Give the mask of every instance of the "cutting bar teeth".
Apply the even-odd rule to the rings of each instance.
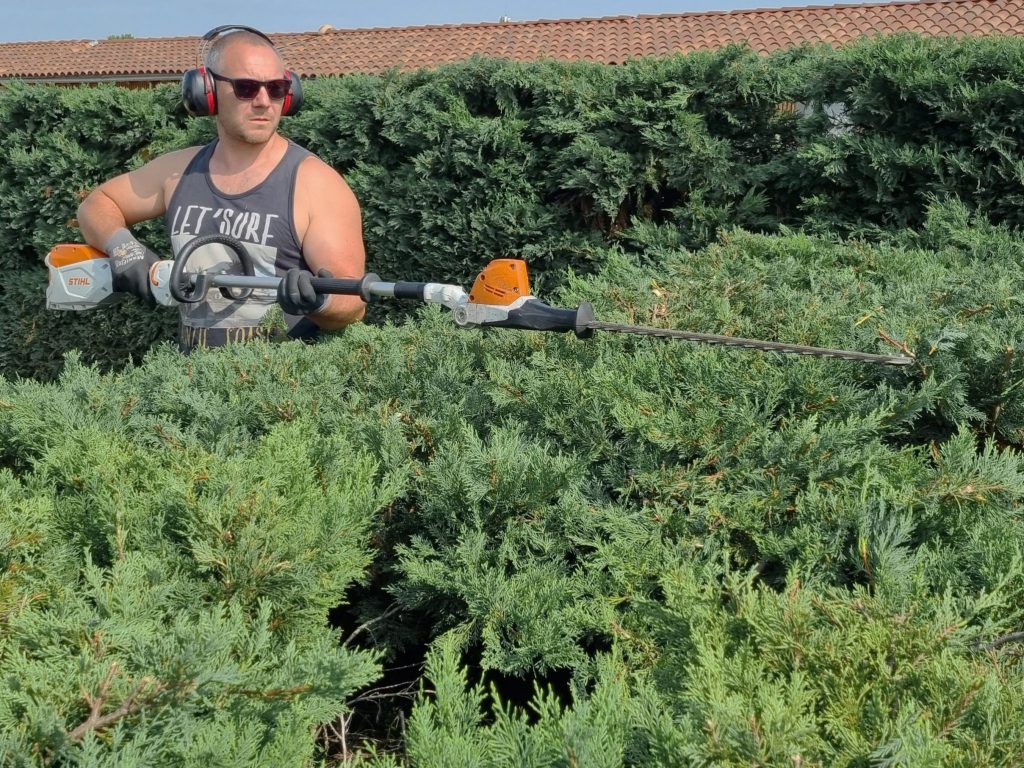
[[[914,358],[902,356],[890,356],[859,352],[741,338],[722,335],[593,321],[586,324],[589,329],[637,335],[642,335],[677,339],[692,342],[801,355],[844,359],[859,362],[899,366],[906,366],[914,363]]]

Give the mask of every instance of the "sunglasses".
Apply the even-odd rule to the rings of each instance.
[[[215,81],[221,81],[230,83],[235,97],[240,100],[252,100],[257,96],[261,88],[265,86],[269,98],[276,101],[284,99],[290,91],[291,83],[290,79],[278,79],[263,81],[245,78],[230,78],[222,76],[208,69],[209,73]]]

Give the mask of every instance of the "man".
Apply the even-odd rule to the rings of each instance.
[[[164,214],[175,254],[196,236],[227,233],[241,241],[254,261],[257,274],[282,276],[278,291],[254,291],[250,298],[238,302],[212,290],[201,304],[181,306],[180,347],[186,352],[198,345],[216,346],[265,334],[259,320],[275,302],[282,306],[291,337],[306,338],[359,321],[366,307],[359,297],[317,294],[310,283],[313,272],[323,276],[362,277],[366,265],[358,201],[342,177],[327,164],[277,133],[290,82],[279,53],[261,33],[244,28],[216,38],[205,60],[211,86],[218,138],[209,145],[168,153],[135,170],[113,178],[95,189],[78,208],[78,221],[86,241],[111,257],[115,290],[132,292],[152,305],[148,267],[159,258],[132,236],[127,227]],[[195,250],[188,266],[217,271],[238,260],[223,245],[213,244]]]

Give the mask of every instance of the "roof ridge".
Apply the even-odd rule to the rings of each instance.
[[[650,18],[700,15],[703,16],[787,12],[813,10],[821,10],[886,7],[934,5],[971,5],[977,3],[997,3],[1003,0],[867,0],[863,2],[845,2],[829,4],[816,4],[792,6],[762,7],[716,11],[689,11],[678,13],[654,14],[643,14],[636,18]]]
[[[176,35],[164,37],[117,37],[95,38],[67,38],[44,40],[14,41],[0,41],[0,46],[27,45],[51,45],[55,43],[64,44],[82,43],[87,44],[115,43],[126,44],[131,44],[143,42],[164,42],[198,40],[201,36],[191,36]]]
[[[384,27],[333,27],[329,29],[282,32],[267,32],[269,36],[276,38],[299,36],[317,37],[339,33],[445,29],[500,27],[534,25],[561,25],[578,22],[596,22],[623,21],[641,19],[660,19],[699,16],[704,17],[715,16],[785,13],[797,11],[815,11],[841,9],[934,5],[970,5],[978,3],[994,4],[1002,0],[868,0],[861,2],[770,7],[757,7],[741,9],[698,11],[652,14],[624,14],[604,16],[569,18],[446,23]],[[152,41],[199,40],[202,35],[172,35],[174,36],[86,38],[0,42],[0,45],[26,45],[56,43],[136,43]]]
[[[444,23],[387,27],[335,27],[322,31],[268,33],[272,35],[324,35],[338,33],[463,28],[499,27],[529,25],[563,24],[577,22],[589,22],[699,16],[746,15],[746,14],[859,8],[935,5],[970,5],[976,3],[997,3],[1003,0],[868,0],[864,2],[848,2],[844,3],[770,7],[758,7],[742,9],[695,11],[654,14],[622,14],[606,16],[548,19],[531,19],[454,23]]]

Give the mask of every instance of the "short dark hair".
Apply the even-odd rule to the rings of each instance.
[[[205,57],[205,66],[209,69],[219,73],[222,68],[224,52],[229,45],[239,41],[251,44],[264,46],[274,51],[283,64],[283,59],[275,47],[262,36],[245,30],[236,30],[218,37],[212,44]]]

